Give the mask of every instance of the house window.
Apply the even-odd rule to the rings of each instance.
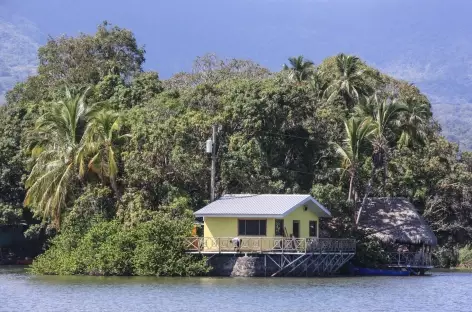
[[[309,236],[312,237],[317,237],[317,221],[309,221]]]
[[[266,220],[238,220],[238,235],[255,235],[259,236],[262,235],[266,235]]]
[[[275,222],[275,235],[278,236],[284,236],[284,220],[282,219],[276,219]]]

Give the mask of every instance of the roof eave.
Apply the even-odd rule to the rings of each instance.
[[[301,205],[305,205],[305,204],[310,202],[314,204],[317,208],[315,208],[313,212],[320,218],[331,218],[332,216],[329,210],[324,207],[324,206],[311,196],[309,196],[294,206],[283,214],[283,217],[285,217],[292,213],[294,209],[297,209]]]
[[[199,213],[195,212],[194,215],[196,217],[209,217],[230,218],[284,218],[284,215],[276,214],[278,215],[260,214],[213,214]]]
[[[415,239],[408,237],[395,237],[395,236],[391,234],[386,234],[381,232],[377,232],[375,233],[369,234],[377,238],[383,242],[387,244],[395,244],[418,245],[423,245],[430,246],[434,247],[437,246],[437,241],[436,237],[431,237],[427,236],[419,237]]]

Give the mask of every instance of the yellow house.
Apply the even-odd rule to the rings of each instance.
[[[226,195],[195,212],[195,217],[203,217],[204,223],[204,238],[212,242],[209,247],[209,242],[205,240],[205,249],[229,247],[228,242],[233,238],[239,238],[248,249],[273,249],[281,242],[281,238],[288,237],[301,241],[302,239],[319,238],[319,219],[331,217],[331,213],[322,205],[310,195],[275,195],[271,194],[255,195],[240,195]]]

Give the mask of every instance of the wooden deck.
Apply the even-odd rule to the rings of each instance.
[[[232,238],[226,237],[190,237],[185,240],[185,248],[187,253],[194,254],[200,254],[204,256],[209,260],[218,261],[219,258],[223,259],[225,255],[240,256],[249,256],[261,259],[263,264],[265,276],[302,276],[323,275],[332,274],[339,270],[344,264],[354,257],[356,250],[356,242],[354,239],[300,238],[296,239],[281,237],[241,237],[240,246],[235,246],[232,242]]]
[[[185,248],[187,253],[198,254],[235,254],[239,253],[250,254],[298,254],[302,253],[307,254],[318,254],[341,253],[355,254],[356,248],[356,241],[352,239],[307,238],[264,237],[240,237],[241,240],[239,248],[232,243],[232,238],[226,237],[190,237],[185,240]]]

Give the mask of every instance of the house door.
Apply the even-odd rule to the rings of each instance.
[[[294,220],[293,223],[293,236],[297,238],[301,237],[300,236],[300,221],[296,220]]]

